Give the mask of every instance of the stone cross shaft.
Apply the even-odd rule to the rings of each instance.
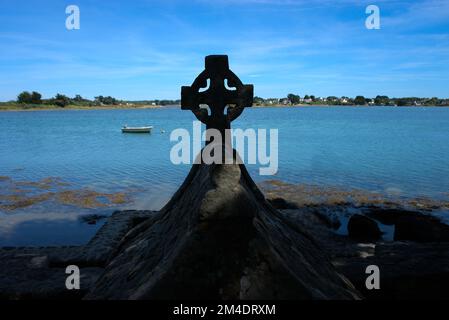
[[[210,55],[205,57],[205,70],[200,73],[191,86],[183,86],[181,90],[181,109],[186,110],[190,110],[195,114],[196,118],[206,125],[206,129],[218,129],[222,134],[223,140],[225,130],[230,128],[230,123],[240,115],[245,107],[251,107],[253,102],[253,85],[244,85],[241,81],[229,68],[228,59],[228,55]],[[207,108],[202,108],[201,105],[207,105],[211,111],[209,115]],[[226,114],[225,111],[226,107],[228,107]]]

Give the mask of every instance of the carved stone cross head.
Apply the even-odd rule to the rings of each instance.
[[[253,102],[253,85],[244,85],[241,81],[229,68],[228,59],[228,55],[210,55],[205,57],[205,70],[200,73],[191,86],[182,86],[181,93],[181,109],[186,110],[191,110],[195,115],[197,119],[206,124],[206,129],[213,128],[222,131],[230,128],[230,122],[236,119],[243,111],[244,107],[251,107]],[[208,114],[208,110],[199,106],[202,105],[208,105],[210,110],[210,114]],[[227,114],[224,113],[227,106]]]

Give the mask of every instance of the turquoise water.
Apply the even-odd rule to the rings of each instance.
[[[174,143],[169,140],[171,130],[178,128],[192,129],[193,114],[175,108],[137,110],[118,110],[7,112],[0,112],[0,158],[1,194],[6,194],[13,189],[26,189],[23,182],[34,182],[56,176],[61,183],[41,189],[27,189],[33,195],[68,190],[89,190],[110,194],[121,192],[130,197],[126,203],[109,204],[101,207],[90,208],[49,200],[12,210],[0,210],[0,245],[23,245],[76,244],[86,242],[101,224],[89,225],[80,221],[79,216],[89,213],[109,214],[116,209],[159,209],[182,182],[189,169],[190,165],[173,165],[170,161],[170,150]],[[422,196],[438,199],[448,198],[449,186],[449,108],[339,107],[309,107],[305,108],[255,108],[245,110],[241,117],[233,123],[233,128],[279,128],[279,172],[274,176],[259,176],[258,165],[249,165],[250,172],[255,180],[277,179],[297,184],[309,184],[342,188],[353,188],[385,194],[394,193],[402,197],[417,197]],[[155,129],[151,135],[121,134],[120,127],[125,124],[132,126],[153,125]]]

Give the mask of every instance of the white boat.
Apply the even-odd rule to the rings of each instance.
[[[137,127],[129,127],[126,125],[122,127],[122,133],[151,133],[153,126]]]

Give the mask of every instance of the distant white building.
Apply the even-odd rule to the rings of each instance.
[[[286,105],[290,104],[290,103],[289,99],[285,98],[284,98],[280,100],[280,102],[282,105]]]

